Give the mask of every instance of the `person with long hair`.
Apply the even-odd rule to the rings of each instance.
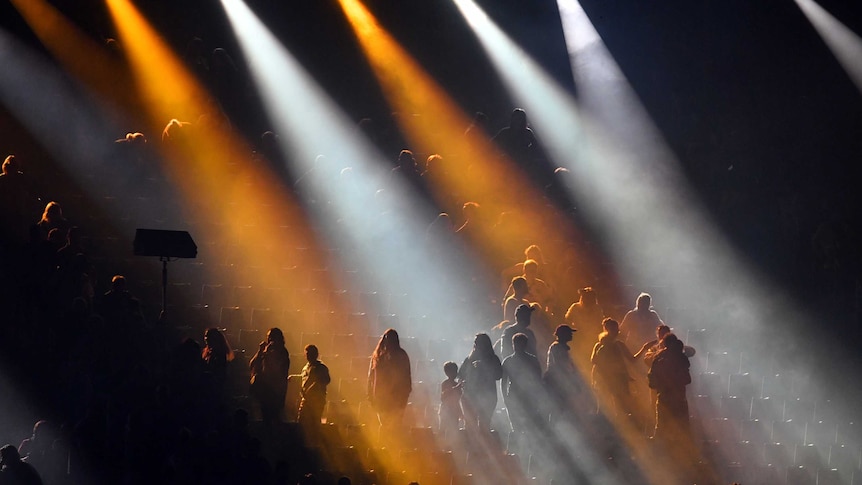
[[[61,207],[59,203],[55,201],[50,201],[45,207],[38,225],[42,232],[43,239],[47,239],[49,232],[53,229],[58,229],[61,238],[65,241],[68,231],[71,226],[67,219],[65,218]]]
[[[380,424],[384,428],[392,428],[400,425],[412,388],[411,370],[409,356],[401,346],[399,336],[396,330],[390,328],[386,330],[380,339],[371,357],[367,383],[367,396],[377,413]]]
[[[459,376],[464,384],[464,389],[462,399],[466,425],[471,429],[483,431],[490,431],[490,422],[497,403],[497,381],[502,378],[502,366],[499,357],[495,354],[490,337],[485,333],[480,333],[475,336],[473,348],[470,354],[464,361],[459,371]]]
[[[251,360],[249,365],[251,370],[251,393],[260,403],[261,414],[263,422],[269,424],[278,423],[284,406],[288,384],[290,360],[282,331],[277,328],[271,328],[267,333],[266,340],[260,343],[258,350]]]
[[[204,334],[204,347],[201,354],[206,370],[212,374],[220,385],[223,385],[226,380],[228,363],[234,360],[235,355],[229,344],[226,336],[218,328],[208,328]]]

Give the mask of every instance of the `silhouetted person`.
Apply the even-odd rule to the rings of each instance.
[[[12,444],[8,444],[0,448],[0,481],[0,485],[42,485],[42,480],[39,474],[33,466],[21,460],[18,450]]]
[[[689,413],[685,390],[687,385],[691,383],[690,369],[690,363],[684,352],[684,344],[671,332],[662,341],[664,348],[655,356],[648,374],[649,386],[657,391],[655,438],[669,441],[689,437]]]
[[[329,370],[327,366],[319,360],[319,351],[315,345],[306,345],[305,350],[306,363],[301,372],[301,399],[298,412],[298,422],[304,426],[320,424],[327,397],[327,387],[331,381]]]
[[[524,259],[502,270],[501,275],[503,285],[509,289],[512,279],[517,276],[522,276],[524,273],[524,263],[528,260],[533,260],[539,263],[539,277],[546,277],[543,270],[547,269],[547,263],[540,247],[534,243],[524,249]]]
[[[137,326],[143,324],[143,317],[141,310],[140,302],[127,290],[127,285],[126,278],[122,275],[114,275],[111,281],[111,289],[104,294],[97,303],[97,310],[104,319],[111,324],[115,325],[119,325],[127,327],[133,325]]]
[[[460,429],[460,421],[463,416],[460,402],[462,394],[462,388],[461,383],[457,381],[458,371],[458,367],[456,363],[451,361],[444,364],[443,369],[447,379],[441,383],[440,396],[439,421],[439,428],[444,437],[450,437]]]
[[[230,346],[226,337],[218,328],[208,328],[204,334],[204,347],[202,351],[202,358],[205,363],[205,370],[213,375],[220,388],[222,389],[227,379],[227,369],[228,363],[233,361],[235,357],[234,353]]]
[[[531,302],[538,303],[543,309],[553,313],[554,310],[555,300],[554,292],[550,285],[544,280],[538,277],[540,272],[540,266],[538,262],[530,259],[523,262],[523,277],[526,281],[528,288],[528,292],[525,297]],[[514,288],[510,286],[503,297],[506,298],[514,294]]]
[[[594,386],[603,393],[601,397],[612,402],[617,414],[624,416],[636,413],[635,404],[631,395],[630,384],[632,380],[628,370],[628,362],[633,356],[626,346],[619,338],[619,322],[607,317],[602,323],[604,330],[598,337],[599,341],[594,346],[590,360],[593,365],[592,376]]]
[[[571,305],[568,309],[565,315],[565,322],[577,329],[586,335],[595,335],[602,331],[601,323],[604,318],[604,314],[597,297],[596,293],[592,287],[586,287],[578,290],[579,296],[579,300]]]
[[[58,269],[62,271],[71,266],[72,262],[76,255],[85,253],[81,238],[81,231],[79,227],[74,226],[69,228],[67,235],[66,244],[58,250],[57,254],[58,264]]]
[[[464,412],[466,425],[472,430],[490,431],[490,422],[497,403],[497,386],[496,382],[502,378],[502,368],[500,360],[494,352],[490,337],[484,333],[480,333],[475,336],[472,352],[464,361],[459,370],[459,376],[463,383],[462,408]]]
[[[403,149],[398,155],[395,167],[391,171],[392,176],[402,177],[413,182],[417,181],[420,177],[421,173],[413,153],[411,150]]]
[[[0,243],[8,241],[17,244],[24,244],[27,240],[27,228],[31,222],[32,215],[41,205],[37,197],[33,192],[29,178],[23,172],[20,160],[14,155],[8,155],[2,163],[2,173],[0,173],[0,211]]]
[[[482,209],[479,203],[470,201],[463,204],[462,209],[462,216],[464,221],[456,231],[460,236],[469,238],[467,240],[479,240],[483,224],[484,224]]]
[[[400,345],[399,334],[393,329],[387,329],[379,341],[372,355],[367,382],[367,396],[377,412],[379,421],[383,428],[392,428],[397,427],[401,424],[403,416],[412,388],[411,370],[409,356]]]
[[[502,372],[501,389],[508,416],[513,430],[517,432],[524,432],[535,428],[537,423],[542,420],[542,414],[537,410],[542,399],[541,385],[542,373],[540,364],[536,356],[527,351],[531,339],[523,333],[517,333],[510,338],[514,352],[502,361]]]
[[[536,338],[530,327],[533,312],[535,308],[528,304],[522,304],[517,306],[514,315],[515,323],[504,329],[500,342],[501,353],[500,354],[504,359],[510,355],[515,351],[513,347],[513,339],[514,335],[519,333],[525,335],[528,339],[526,353],[535,356],[537,352]]]
[[[526,279],[522,276],[516,276],[511,282],[512,294],[505,298],[503,305],[503,319],[511,322],[515,320],[515,313],[517,308],[521,305],[531,303],[527,297],[529,293],[529,287]]]
[[[46,205],[40,220],[38,224],[42,232],[44,238],[47,239],[48,235],[52,229],[57,229],[65,244],[68,230],[71,226],[64,216],[60,204],[52,200]]]
[[[509,126],[502,129],[494,136],[493,141],[505,152],[514,159],[526,165],[531,165],[537,152],[537,142],[534,133],[528,126],[526,112],[522,109],[514,109],[511,114]]]
[[[569,411],[581,392],[581,378],[571,356],[569,343],[572,342],[576,330],[566,325],[558,325],[554,331],[555,341],[548,347],[546,371],[543,376],[543,381],[552,401],[554,415]]]
[[[641,293],[637,298],[635,308],[627,312],[620,325],[621,338],[623,341],[632,345],[641,345],[651,339],[656,327],[664,323],[656,312],[651,309],[651,296],[647,293]]]
[[[287,390],[289,374],[290,360],[282,331],[277,328],[271,328],[267,333],[266,340],[260,343],[259,349],[252,358],[249,365],[252,373],[252,392],[259,402],[263,422],[269,424],[278,423],[283,409]]]
[[[19,456],[27,463],[33,466],[48,483],[60,483],[64,478],[67,467],[67,458],[60,449],[58,437],[52,424],[45,420],[40,420],[34,425],[31,437],[24,439],[18,448]]]
[[[474,115],[470,124],[465,131],[465,136],[476,135],[476,136],[487,137],[489,130],[489,118],[484,112],[476,112]]]

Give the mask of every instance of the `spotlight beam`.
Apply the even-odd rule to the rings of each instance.
[[[806,16],[825,42],[844,69],[857,89],[862,93],[862,39],[850,29],[829,13],[814,0],[795,0],[799,8]]]
[[[355,262],[366,267],[365,273],[378,279],[364,284],[388,289],[394,294],[408,293],[410,300],[394,302],[402,315],[433,314],[443,317],[448,326],[476,320],[467,306],[457,305],[451,315],[442,315],[434,302],[459,302],[468,294],[479,299],[483,289],[466,287],[459,283],[472,266],[464,261],[455,263],[450,257],[438,262],[425,251],[424,226],[415,211],[422,204],[413,199],[406,187],[392,178],[380,162],[384,159],[355,129],[340,109],[322,90],[245,4],[239,0],[221,0],[266,103],[268,115],[277,127],[285,150],[303,171],[332,173],[334,178],[310,177],[315,200],[326,201],[311,207],[322,220],[327,221],[329,236],[356,250],[359,257]],[[411,328],[418,335],[438,338],[453,328]]]
[[[518,254],[524,247],[513,248],[512,241],[518,241],[527,233],[548,253],[563,254],[573,243],[585,261],[591,261],[590,252],[578,243],[584,239],[573,224],[547,204],[540,189],[532,185],[522,169],[501,155],[489,140],[475,133],[465,136],[463,130],[470,122],[461,110],[433,79],[380,25],[368,9],[358,0],[339,0],[343,11],[350,22],[389,103],[395,111],[407,115],[398,120],[401,127],[418,151],[426,153],[442,153],[464,167],[473,167],[455,171],[447,176],[431,177],[432,190],[439,205],[452,211],[451,193],[464,194],[465,199],[479,202],[488,213],[497,214],[506,213],[512,217],[511,225],[516,231],[494,229],[491,224],[480,228],[474,241],[490,268],[508,267],[513,253]],[[583,273],[599,273],[587,263]],[[501,197],[501,194],[518,194],[513,198]],[[430,127],[427,120],[434,120]]]

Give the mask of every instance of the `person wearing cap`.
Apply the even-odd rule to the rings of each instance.
[[[547,391],[553,399],[557,409],[552,410],[552,415],[559,415],[569,409],[575,398],[580,392],[580,379],[574,363],[570,355],[570,343],[576,330],[569,325],[560,325],[554,330],[555,340],[550,346],[547,355],[547,366],[543,378]]]
[[[500,340],[500,345],[501,357],[504,358],[510,355],[514,352],[512,337],[516,334],[521,333],[528,337],[528,341],[526,349],[527,354],[536,355],[537,349],[535,336],[533,332],[529,327],[531,323],[532,315],[536,308],[528,304],[521,304],[516,308],[514,316],[516,322],[509,326],[504,330]]]

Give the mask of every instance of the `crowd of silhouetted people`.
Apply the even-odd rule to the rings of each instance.
[[[228,336],[233,329],[207,328],[204,333],[181,339],[175,327],[149,315],[115,261],[90,252],[84,221],[68,220],[53,187],[41,185],[14,154],[4,160],[0,186],[3,313],[0,334],[6,400],[33,403],[0,418],[1,457],[0,484],[269,483],[370,483],[387,480],[377,475],[338,477],[310,443],[323,431],[329,399],[328,386],[338,378],[320,358],[329,351],[314,344],[304,345],[304,364],[292,365],[287,343],[292,329],[272,327],[249,360],[240,359]],[[643,479],[627,447],[660,447],[675,466],[680,480],[694,480],[705,469],[690,425],[686,388],[692,381],[689,358],[696,353],[658,317],[648,293],[640,293],[633,308],[621,317],[599,304],[599,291],[588,284],[572,285],[567,271],[578,264],[576,257],[557,253],[549,265],[540,247],[527,236],[511,242],[525,257],[499,270],[500,292],[475,305],[492,306],[496,324],[474,335],[471,326],[460,338],[473,338],[471,351],[461,362],[439,362],[435,433],[441,449],[457,449],[465,440],[496,457],[518,449],[538,455],[531,471],[544,466],[557,483],[590,483],[582,463],[573,457],[573,447],[597,446],[593,459],[606,466],[609,458],[633,484]],[[375,444],[405,445],[412,425],[406,416],[414,385],[410,355],[400,344],[399,329],[384,331],[369,360],[365,397],[376,415]],[[563,212],[575,210],[559,186],[567,171],[550,169],[523,110],[515,109],[507,126],[491,136],[487,117],[478,114],[467,131],[483,131],[514,160],[528,169],[550,204],[568,204]],[[129,197],[151,196],[156,205],[166,183],[147,160],[147,135],[133,132],[115,142],[115,153],[127,167],[103,166]],[[423,192],[436,171],[448,170],[451,162],[438,154],[416,157],[397,134],[365,119],[358,128],[374,142],[400,149],[390,175]],[[506,214],[484,214],[481,201],[457,200],[460,213],[436,211],[428,217],[428,233],[441,232],[472,241],[491,226],[504,230]],[[207,74],[226,111],[236,111],[236,66],[223,48],[206,57],[199,40],[190,43],[186,61]],[[835,273],[843,256],[830,242],[841,229],[837,223],[823,223],[813,239],[820,263]],[[316,195],[309,184],[324,168],[316,166],[304,174],[284,174],[286,183],[307,202]],[[265,133],[253,158],[283,167],[273,132]],[[161,135],[167,144],[190,124],[173,119]],[[235,407],[233,376],[241,373],[245,407]],[[15,444],[25,418],[33,434]],[[346,166],[329,181],[349,179],[352,168]],[[292,385],[298,386],[296,407],[287,402]],[[579,283],[589,283],[596,275],[581,276]]]

